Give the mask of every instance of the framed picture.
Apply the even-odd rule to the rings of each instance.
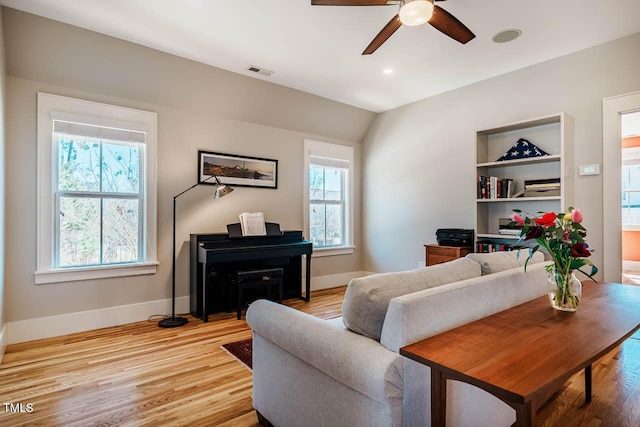
[[[233,186],[259,187],[277,189],[278,162],[277,160],[229,154],[201,151],[198,152],[198,163],[199,183],[208,178],[213,174],[217,176],[221,183]],[[204,184],[215,184],[215,180],[210,180]]]

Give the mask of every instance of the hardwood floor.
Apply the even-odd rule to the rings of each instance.
[[[220,345],[250,337],[251,333],[245,321],[236,321],[234,313],[211,315],[207,324],[189,316],[189,324],[173,329],[160,329],[155,322],[142,322],[25,343],[11,345],[7,348],[0,371],[0,426],[13,426],[257,426],[257,418],[251,406],[251,373],[222,349]],[[593,365],[593,403],[584,405],[584,379],[580,373],[566,383],[558,396],[539,412],[540,426],[640,426],[640,337],[638,333]],[[328,318],[339,315],[345,287],[311,293],[311,301],[289,300],[286,304],[319,317]]]

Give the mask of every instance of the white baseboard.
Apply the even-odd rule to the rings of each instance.
[[[66,314],[9,322],[4,327],[0,333],[0,345],[12,344],[92,330],[107,327],[147,320],[150,316],[171,313],[171,299],[148,302]],[[364,271],[351,272],[322,276],[312,277],[311,290],[319,290],[342,286],[346,285],[351,279],[372,274]],[[190,298],[187,296],[176,298],[176,314],[188,313]],[[5,348],[0,347],[0,361]]]
[[[8,344],[18,343],[68,334],[147,320],[149,316],[171,314],[171,299],[148,302],[66,314],[9,322],[5,326]],[[176,313],[188,313],[190,297],[186,296],[176,298]]]
[[[622,268],[628,270],[640,270],[640,261],[635,261],[623,260],[622,263]]]
[[[329,275],[312,277],[311,282],[311,291],[325,289],[327,289],[347,285],[350,280],[354,278],[361,277],[371,274],[363,271],[354,271],[356,272],[351,272]],[[303,285],[304,288],[304,282]]]
[[[7,328],[8,330],[6,323],[0,330],[0,365],[2,362],[2,360],[5,353],[8,342],[7,335],[8,337]]]

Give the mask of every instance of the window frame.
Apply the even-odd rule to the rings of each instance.
[[[155,273],[158,265],[156,252],[157,232],[157,176],[156,172],[157,150],[157,113],[39,92],[38,91],[37,148],[37,251],[35,278],[35,284],[51,283],[104,278],[130,276]],[[53,120],[63,120],[99,126],[127,129],[146,133],[145,142],[140,150],[140,183],[143,202],[141,213],[142,219],[138,226],[143,228],[139,250],[141,261],[116,264],[105,264],[86,266],[56,267],[57,245],[57,225],[59,220],[56,209],[58,196],[57,181],[58,177],[57,164],[57,140],[53,134]]]
[[[310,198],[309,179],[309,174],[311,162],[311,157],[322,157],[339,160],[346,161],[349,165],[342,182],[343,188],[343,203],[344,207],[343,218],[343,244],[337,246],[333,245],[329,246],[318,246],[314,244],[314,249],[313,256],[327,256],[349,254],[353,254],[355,247],[354,242],[354,231],[355,227],[354,218],[354,188],[355,178],[354,147],[306,139],[305,138],[304,143],[303,203],[304,229],[305,236],[310,239],[310,205],[312,201]]]

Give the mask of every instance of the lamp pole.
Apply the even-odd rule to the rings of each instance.
[[[176,297],[176,285],[175,281],[176,259],[176,201],[178,197],[194,188],[195,187],[208,181],[213,178],[215,178],[217,185],[216,192],[214,197],[217,198],[221,197],[234,190],[233,189],[220,183],[220,182],[216,175],[214,173],[206,179],[195,184],[173,197],[173,222],[172,253],[172,312],[171,316],[160,321],[158,326],[165,328],[170,328],[182,326],[188,322],[188,319],[183,317],[176,317],[175,313]]]

